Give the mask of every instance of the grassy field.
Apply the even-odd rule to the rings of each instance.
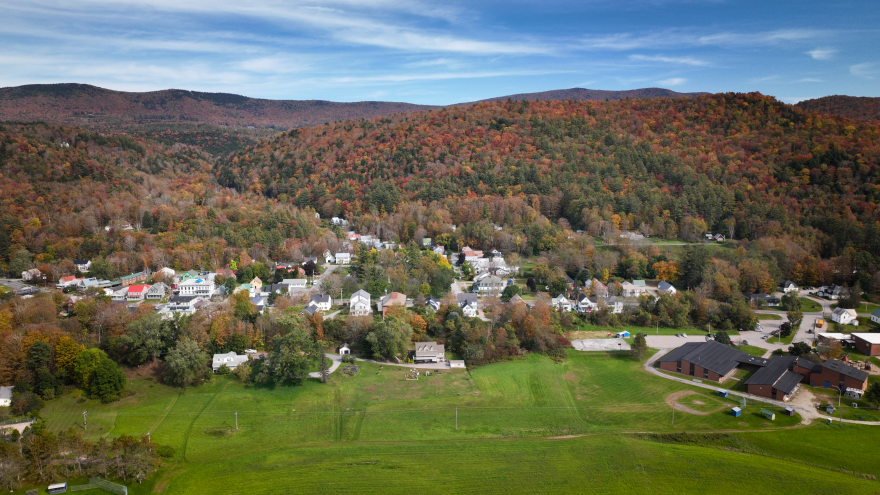
[[[804,297],[799,297],[802,305],[802,312],[822,312],[822,307],[819,303],[812,300]]]
[[[781,320],[784,318],[780,315],[774,314],[768,314],[758,313],[757,316],[758,320]]]
[[[147,485],[130,487],[131,494],[152,493],[325,493],[342,490],[353,493],[396,493],[416,491],[431,493],[561,492],[566,493],[713,493],[712,487],[745,488],[762,493],[866,493],[867,481],[846,474],[754,454],[744,454],[704,445],[670,445],[630,435],[634,432],[666,432],[755,431],[757,436],[777,435],[775,428],[795,425],[801,418],[777,415],[777,421],[767,422],[758,412],[763,406],[781,413],[781,408],[751,402],[742,417],[735,418],[726,411],[738,401],[719,397],[711,391],[650,375],[627,353],[582,353],[573,350],[562,364],[540,356],[406,381],[403,368],[362,363],[361,371],[352,378],[336,373],[327,385],[311,380],[301,387],[260,388],[244,386],[232,377],[221,377],[183,393],[141,377],[129,382],[135,395],[107,406],[72,394],[47,403],[44,414],[52,431],[80,425],[83,410],[88,410],[88,437],[151,434],[155,442],[176,447],[177,453]],[[676,411],[674,428],[668,395],[683,391],[694,391],[680,403],[709,414],[700,416]],[[688,466],[688,476],[680,477],[682,465]],[[234,429],[236,410],[240,429]]]
[[[743,346],[738,346],[737,348],[750,355],[759,357],[763,355],[768,352],[766,349],[759,347],[748,345]]]
[[[863,302],[855,309],[859,315],[870,315],[874,310],[880,309],[880,305],[873,303],[868,302],[868,303]],[[831,305],[832,310],[837,308],[839,305],[835,303]]]
[[[628,331],[633,335],[640,333],[645,333],[648,335],[674,335],[684,333],[691,335],[705,335],[709,332],[694,328],[664,328],[632,326],[624,326],[619,328],[598,326],[585,323],[582,320],[574,319],[575,327],[571,330],[592,331],[600,331],[614,334],[623,331]],[[736,330],[729,330],[728,335],[733,336],[740,335]]]

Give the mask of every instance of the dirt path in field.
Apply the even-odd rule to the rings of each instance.
[[[703,416],[707,416],[724,408],[724,406],[718,407],[717,409],[707,412],[698,411],[682,404],[674,402],[684,397],[691,395],[702,395],[694,391],[680,391],[671,394],[666,397],[665,400],[669,405],[677,410],[691,414]]]

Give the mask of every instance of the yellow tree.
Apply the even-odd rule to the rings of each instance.
[[[86,348],[82,345],[77,343],[71,338],[66,336],[60,338],[55,348],[56,366],[59,370],[64,370],[69,376],[72,374],[76,357]]]
[[[427,323],[420,315],[414,314],[410,321],[410,325],[413,329],[413,333],[412,340],[417,342],[422,340],[426,332]]]
[[[676,280],[679,272],[679,267],[677,262],[671,261],[660,261],[652,265],[653,270],[657,273],[658,279],[668,281]]]

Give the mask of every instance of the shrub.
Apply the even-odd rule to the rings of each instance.
[[[231,371],[229,367],[225,364],[224,364],[217,370],[216,374],[221,375],[227,375],[231,373]]]
[[[158,456],[162,458],[172,458],[176,455],[176,450],[174,447],[167,445],[163,445],[157,447],[155,451]]]

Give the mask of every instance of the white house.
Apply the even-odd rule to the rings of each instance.
[[[425,299],[425,306],[431,308],[435,311],[439,310],[442,304],[440,300],[432,296],[429,296],[429,297]]]
[[[350,296],[349,311],[350,316],[362,316],[372,314],[370,294],[363,290],[359,290]]]
[[[251,303],[256,306],[258,312],[263,313],[265,310],[266,306],[268,306],[268,302],[266,298],[257,296],[259,297],[254,297],[250,299]]]
[[[64,276],[66,277],[61,277],[56,285],[56,289],[63,289],[69,286],[73,286],[77,284],[83,278],[77,278],[74,276]]]
[[[880,324],[880,309],[875,309],[871,314],[871,320],[872,322]]]
[[[87,272],[90,270],[91,266],[91,261],[89,260],[73,260],[73,263],[77,269],[81,272]]]
[[[827,298],[832,300],[836,300],[840,298],[843,288],[840,286],[834,285],[829,286],[825,286],[821,287],[817,292],[818,296]]]
[[[336,258],[332,255],[334,254],[327,252],[324,257],[325,261],[325,264],[335,264],[336,262]]]
[[[319,310],[324,311],[329,311],[332,306],[332,301],[330,295],[311,295],[308,305],[312,305],[316,306]]]
[[[165,284],[160,282],[149,287],[149,288],[145,294],[145,299],[150,300],[159,300],[164,298],[171,291],[169,287]]]
[[[246,355],[239,356],[235,351],[223,354],[213,354],[212,367],[215,374],[224,364],[231,370],[236,369],[239,365],[248,361],[249,357]]]
[[[346,252],[335,253],[336,264],[345,265],[351,263],[351,254]]]
[[[419,342],[415,344],[415,350],[413,359],[414,363],[423,363],[430,362],[437,363],[445,361],[445,346],[436,342]]]
[[[10,407],[12,402],[12,394],[14,387],[12,386],[4,386],[0,388],[0,407]]]
[[[478,317],[478,303],[471,301],[466,301],[459,304],[465,317]]]
[[[855,310],[853,309],[836,308],[832,313],[831,321],[841,324],[851,324],[858,325],[857,314]]]
[[[622,297],[638,297],[646,293],[646,289],[644,283],[640,286],[635,284],[628,281],[626,281],[621,284],[622,286]]]
[[[216,288],[214,281],[206,278],[196,278],[180,282],[178,286],[179,291],[178,294],[182,296],[198,296],[208,298],[212,296]]]
[[[39,269],[33,268],[22,272],[21,276],[22,280],[27,281],[42,281],[43,273]]]
[[[783,284],[783,289],[784,293],[788,294],[789,292],[793,292],[797,294],[799,289],[797,285],[793,282],[789,280],[786,280]]]
[[[126,302],[128,295],[128,287],[123,287],[118,289],[111,291],[111,301],[116,302]]]
[[[598,304],[596,300],[592,299],[585,294],[580,294],[577,299],[577,304],[576,302],[575,309],[580,313],[586,313],[598,309]]]
[[[500,294],[503,290],[505,286],[504,281],[498,277],[491,275],[481,279],[473,284],[474,290],[484,294],[489,293]]]
[[[343,227],[348,226],[348,221],[342,218],[336,217],[332,217],[330,222],[331,224],[336,226]]]
[[[173,296],[168,304],[158,311],[164,316],[166,315],[169,317],[173,316],[173,313],[180,313],[184,315],[193,315],[196,311],[195,303],[201,300],[199,297],[193,296]]]
[[[306,289],[308,281],[307,279],[284,279],[281,284],[287,285],[291,289]]]
[[[572,302],[566,298],[564,294],[560,294],[560,295],[550,300],[552,307],[558,310],[567,311],[571,311],[573,307]]]
[[[595,279],[585,281],[585,288],[592,291],[593,295],[597,297],[607,297],[609,294],[607,286],[599,281],[600,280],[593,278]]]
[[[608,297],[604,299],[604,305],[610,309],[613,314],[619,314],[623,312],[623,302],[616,297]]]
[[[672,295],[676,294],[677,291],[674,286],[665,281],[661,281],[658,285],[658,292]]]

